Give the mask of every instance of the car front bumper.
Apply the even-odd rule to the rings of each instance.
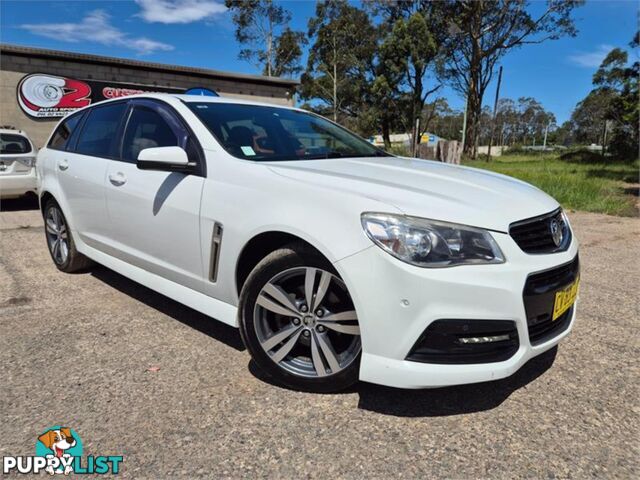
[[[532,343],[529,338],[529,329],[523,294],[527,278],[532,274],[549,270],[577,259],[578,247],[575,237],[567,251],[544,255],[531,255],[523,252],[508,234],[492,233],[506,257],[506,263],[497,265],[471,265],[446,268],[419,268],[400,261],[373,245],[362,251],[336,262],[335,266],[349,288],[359,319],[363,350],[360,369],[360,380],[389,386],[405,388],[429,388],[496,380],[512,375],[530,359],[548,350],[569,334],[575,321],[575,305],[567,315],[566,327],[551,337]],[[424,363],[406,359],[430,323],[443,319],[458,319],[470,322],[484,320],[504,320],[515,322],[518,339],[517,349],[508,359],[487,363],[472,363],[456,364]]]

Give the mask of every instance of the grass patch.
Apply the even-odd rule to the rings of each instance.
[[[463,162],[465,165],[494,171],[520,179],[536,186],[556,199],[567,209],[587,211],[622,216],[634,216],[638,214],[637,203],[637,189],[630,188],[626,183],[637,183],[639,179],[639,171],[640,165],[638,161],[631,163],[609,162],[605,159],[599,163],[593,161],[583,162],[573,162],[560,159],[557,154],[537,154],[533,155],[507,155],[495,158],[490,162],[480,160]]]
[[[409,147],[401,144],[392,144],[390,148],[386,149],[382,148],[389,153],[393,154],[394,155],[405,157],[411,157],[411,152]]]

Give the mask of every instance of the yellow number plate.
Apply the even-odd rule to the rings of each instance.
[[[579,277],[571,285],[560,291],[556,292],[555,297],[552,321],[554,321],[567,311],[575,302],[577,296],[579,285]]]

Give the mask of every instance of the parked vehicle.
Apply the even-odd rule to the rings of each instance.
[[[431,387],[495,380],[513,374],[529,359],[555,346],[573,327],[579,275],[578,244],[558,203],[536,188],[518,180],[480,170],[389,155],[336,124],[302,110],[215,97],[150,94],[99,103],[64,118],[38,156],[41,205],[46,224],[46,236],[53,261],[60,270],[71,273],[96,262],[229,325],[236,326],[256,363],[278,382],[296,388],[322,392],[343,389],[359,379],[385,385],[410,388]]]
[[[37,151],[26,132],[9,127],[0,127],[0,198],[4,199],[20,197],[31,192],[35,194],[37,185],[35,164]]]

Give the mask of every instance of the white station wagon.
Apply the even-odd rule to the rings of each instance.
[[[26,132],[12,128],[0,127],[0,199],[16,198],[28,194],[35,194],[37,185],[35,164],[37,152]]]
[[[148,94],[94,104],[63,119],[39,154],[40,196],[48,246],[56,266],[65,273],[87,268],[93,261],[240,330],[243,341],[257,364],[279,383],[298,389],[327,392],[342,389],[359,380],[405,388],[435,387],[500,379],[515,373],[526,361],[556,345],[573,327],[579,275],[578,244],[558,203],[539,189],[505,176],[441,163],[392,156],[330,121],[302,110],[222,98],[160,94]]]

